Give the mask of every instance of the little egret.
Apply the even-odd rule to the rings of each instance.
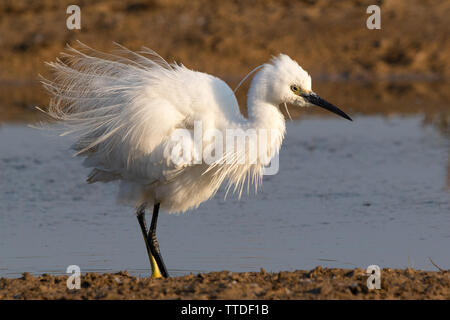
[[[156,236],[157,219],[160,208],[170,212],[182,212],[195,207],[213,196],[223,182],[227,183],[227,191],[232,187],[241,194],[244,184],[258,186],[261,182],[265,167],[279,150],[285,133],[285,120],[279,108],[287,103],[299,107],[320,106],[351,121],[351,118],[335,106],[321,98],[311,90],[311,76],[288,56],[281,54],[250,72],[255,72],[248,94],[248,119],[242,116],[234,93],[225,82],[209,74],[193,71],[180,64],[169,64],[153,51],[145,48],[137,53],[118,45],[118,51],[111,54],[99,52],[80,43],[78,49],[68,47],[68,51],[62,54],[62,58],[48,64],[55,73],[53,80],[42,78],[42,83],[52,96],[47,113],[62,123],[67,130],[62,134],[76,133],[76,141],[72,147],[78,156],[85,156],[84,165],[93,168],[87,179],[88,183],[120,180],[119,199],[136,206],[136,214],[145,242],[152,270],[152,277],[169,277],[162,258]],[[209,129],[223,134],[229,129],[252,130],[257,135],[259,152],[253,162],[239,160],[248,155],[251,145],[242,149],[217,147],[210,154],[223,152],[211,162],[198,161],[198,150],[195,150],[196,126],[199,122],[202,126],[200,145],[206,149],[217,136],[205,134]],[[180,162],[175,151],[178,144],[171,138],[179,128],[188,132],[188,139],[182,145],[189,156]],[[148,205],[153,205],[153,213],[149,231],[146,224],[145,211]]]

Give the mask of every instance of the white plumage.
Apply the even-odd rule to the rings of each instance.
[[[43,79],[43,84],[53,96],[48,113],[66,126],[66,133],[75,133],[77,140],[73,147],[77,155],[85,157],[85,166],[94,168],[88,178],[88,183],[120,180],[121,184],[119,198],[137,206],[145,202],[158,203],[169,212],[181,212],[195,207],[215,194],[222,182],[226,181],[228,188],[242,193],[245,181],[258,187],[263,175],[263,168],[280,148],[285,131],[285,120],[279,109],[279,104],[288,103],[300,106],[311,106],[304,94],[311,94],[311,77],[295,62],[285,55],[280,55],[261,67],[252,81],[248,96],[248,120],[241,115],[235,95],[226,83],[211,75],[190,70],[182,65],[174,64],[170,65],[154,52],[145,48],[137,54],[122,47],[117,54],[104,54],[81,44],[79,49],[69,48],[61,60],[49,64],[56,74],[53,80]],[[237,158],[247,155],[239,151],[227,153],[218,161],[212,164],[202,163],[176,163],[169,152],[174,145],[170,138],[176,129],[185,129],[191,131],[192,143],[188,144],[193,149],[195,121],[201,121],[203,129],[215,129],[223,132],[231,128],[250,129],[271,131],[256,163],[238,163]],[[202,141],[204,148],[211,142],[211,136],[203,135]]]

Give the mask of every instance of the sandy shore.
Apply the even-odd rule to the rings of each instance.
[[[363,269],[330,269],[318,267],[310,271],[302,271],[271,273],[267,271],[238,273],[226,271],[162,279],[138,278],[129,275],[126,271],[110,274],[87,273],[81,276],[81,288],[77,290],[70,290],[66,288],[67,276],[53,276],[44,274],[38,277],[25,273],[22,278],[14,279],[0,278],[0,299],[190,299],[450,299],[450,271],[433,272],[410,269],[382,269],[381,274],[381,290],[369,290],[366,285],[367,277]]]

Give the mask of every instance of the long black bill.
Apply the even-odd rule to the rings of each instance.
[[[336,114],[341,116],[346,119],[352,121],[352,120],[348,115],[338,108],[332,104],[321,98],[315,93],[309,93],[311,94],[302,95],[307,101],[315,105],[323,108]]]

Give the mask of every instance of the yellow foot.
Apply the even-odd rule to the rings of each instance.
[[[155,259],[152,255],[151,258],[151,263],[152,273],[151,278],[162,278],[162,276],[159,269]]]

